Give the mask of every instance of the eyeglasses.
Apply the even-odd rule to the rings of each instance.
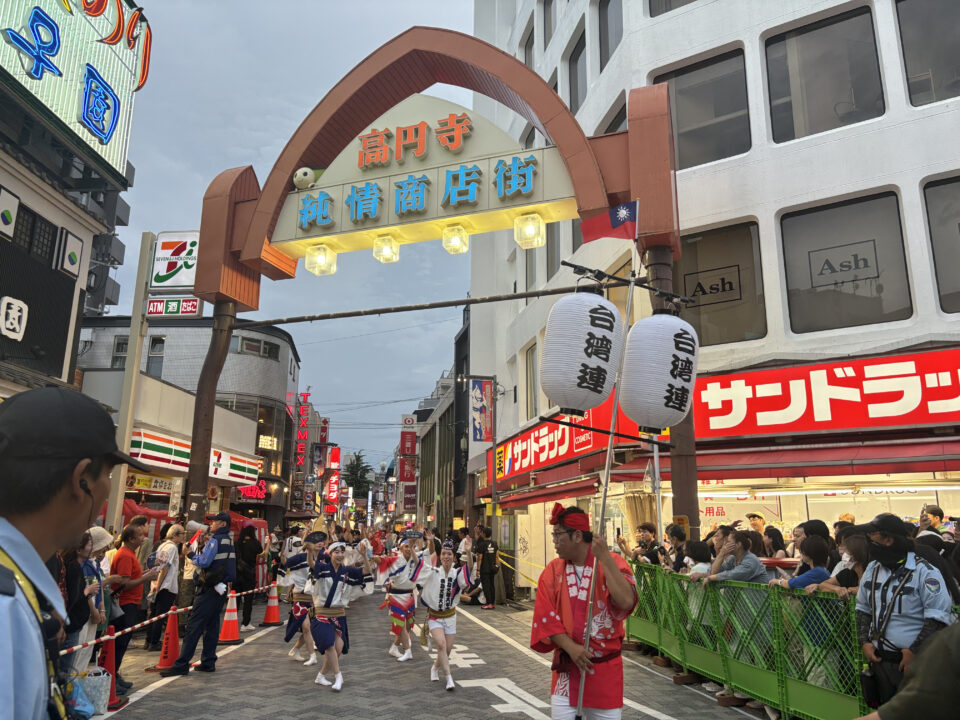
[[[551,536],[555,539],[557,539],[565,535],[572,535],[572,532],[568,531],[553,531]]]

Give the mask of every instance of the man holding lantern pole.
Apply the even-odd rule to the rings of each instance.
[[[625,618],[630,615],[638,602],[633,573],[623,559],[610,553],[604,538],[592,536],[588,515],[576,507],[565,508],[556,502],[550,521],[554,527],[553,540],[558,557],[550,562],[539,577],[530,646],[539,652],[553,651],[551,694],[552,718],[556,720],[571,720],[575,717],[580,683],[586,672],[583,706],[583,720],[620,720],[623,701],[623,670],[621,650]],[[594,609],[588,645],[584,646],[591,581],[595,581]],[[597,561],[596,578],[593,577],[594,557]]]

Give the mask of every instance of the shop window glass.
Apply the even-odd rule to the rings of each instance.
[[[238,397],[235,402],[233,410],[242,416],[254,421],[258,420],[258,405],[256,400],[243,399]]]
[[[668,82],[677,155],[678,168],[682,169],[747,152],[751,144],[744,58],[743,52],[738,50],[655,78],[654,83]]]
[[[239,345],[240,339],[238,335],[233,335],[230,340],[229,351],[231,353],[239,353]]]
[[[31,255],[44,262],[48,263],[52,261],[54,247],[58,228],[48,221],[40,217],[37,217],[34,229],[33,238],[30,250]]]
[[[559,229],[557,223],[548,223],[546,226],[546,253],[547,275],[548,280],[553,277],[560,267],[561,255],[559,244],[560,240],[559,235]]]
[[[111,369],[124,369],[128,350],[128,336],[114,336],[114,345],[111,362]]]
[[[242,338],[240,345],[240,352],[246,354],[261,355],[261,344],[260,340],[252,338]]]
[[[941,306],[944,312],[953,313],[960,312],[960,275],[956,272],[960,264],[960,177],[927,184],[924,191]]]
[[[766,320],[760,258],[758,227],[755,223],[746,223],[682,237],[682,254],[674,266],[674,287],[683,294],[696,300],[696,304],[684,308],[681,316],[695,327],[703,346],[757,339],[766,335]]]
[[[530,68],[534,67],[535,36],[533,30],[531,29],[524,40],[522,46],[522,58],[525,65]]]
[[[571,220],[572,249],[572,252],[576,252],[583,244],[583,238],[579,219]]]
[[[864,8],[773,37],[766,44],[767,67],[774,142],[782,142],[882,116],[885,106],[871,14],[868,8]]]
[[[623,15],[622,0],[600,0],[599,7],[599,37],[600,67],[602,71],[622,39],[623,31]]]
[[[162,373],[164,354],[165,338],[160,336],[151,336],[149,339],[146,373],[151,376],[157,378],[161,377]]]
[[[539,416],[539,392],[538,371],[537,348],[536,344],[532,344],[525,352],[526,378],[526,412],[528,420]]]
[[[627,130],[626,104],[624,103],[605,128],[603,132],[604,134],[609,133],[619,132]]]
[[[897,5],[900,33],[911,103],[916,106],[951,98],[960,95],[960,5],[956,0],[898,0]]]
[[[548,46],[552,37],[556,25],[557,17],[556,15],[557,9],[555,5],[555,0],[543,0],[543,27],[544,49]]]
[[[866,198],[784,215],[781,227],[791,326],[794,332],[800,333],[902,320],[911,317],[912,309],[897,197],[891,192]]]
[[[650,16],[655,17],[695,2],[695,0],[650,0]]]
[[[568,66],[570,90],[569,108],[574,115],[582,105],[587,95],[586,57],[585,48],[585,32],[582,32],[574,47],[568,60]]]
[[[21,203],[17,216],[12,237],[13,244],[28,252],[29,252],[32,241],[33,233],[37,218],[36,214],[26,208]]]

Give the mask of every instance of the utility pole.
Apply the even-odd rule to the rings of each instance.
[[[151,266],[152,253],[156,237],[152,232],[143,232],[132,306],[117,428],[117,446],[123,452],[129,454],[134,420],[134,412],[143,346],[147,333],[147,324],[144,318],[144,307]],[[114,467],[105,523],[108,528],[118,531],[122,525],[122,509],[128,471],[126,463]]]
[[[230,342],[236,319],[236,305],[234,301],[217,300],[214,306],[214,321],[210,344],[200,373],[195,400],[189,469],[188,473],[187,514],[190,520],[202,523],[204,519],[206,495],[210,469],[210,458],[218,381],[229,350]]]
[[[700,540],[700,526],[693,410],[692,405],[690,411],[682,421],[670,428],[670,439],[673,444],[671,451],[671,480],[673,495],[673,515],[687,515],[690,525],[690,540]],[[644,257],[647,279],[647,283],[655,289],[669,292],[673,291],[672,273],[673,249],[668,246],[652,246],[646,249]],[[674,310],[670,297],[661,296],[651,293],[651,302],[654,310],[663,309]]]

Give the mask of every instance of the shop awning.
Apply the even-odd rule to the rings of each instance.
[[[736,479],[860,475],[951,471],[960,470],[960,438],[940,441],[921,440],[905,442],[899,441],[851,446],[774,448],[735,451],[700,450],[697,454],[697,471],[700,479]],[[650,458],[643,457],[615,468],[612,480],[624,480],[624,476],[642,474]],[[661,457],[661,477],[670,479],[670,457],[665,452]]]
[[[511,493],[502,495],[499,503],[502,508],[520,507],[536,503],[555,502],[574,497],[579,497],[594,494],[599,483],[597,476],[589,479],[534,488],[534,489]]]

